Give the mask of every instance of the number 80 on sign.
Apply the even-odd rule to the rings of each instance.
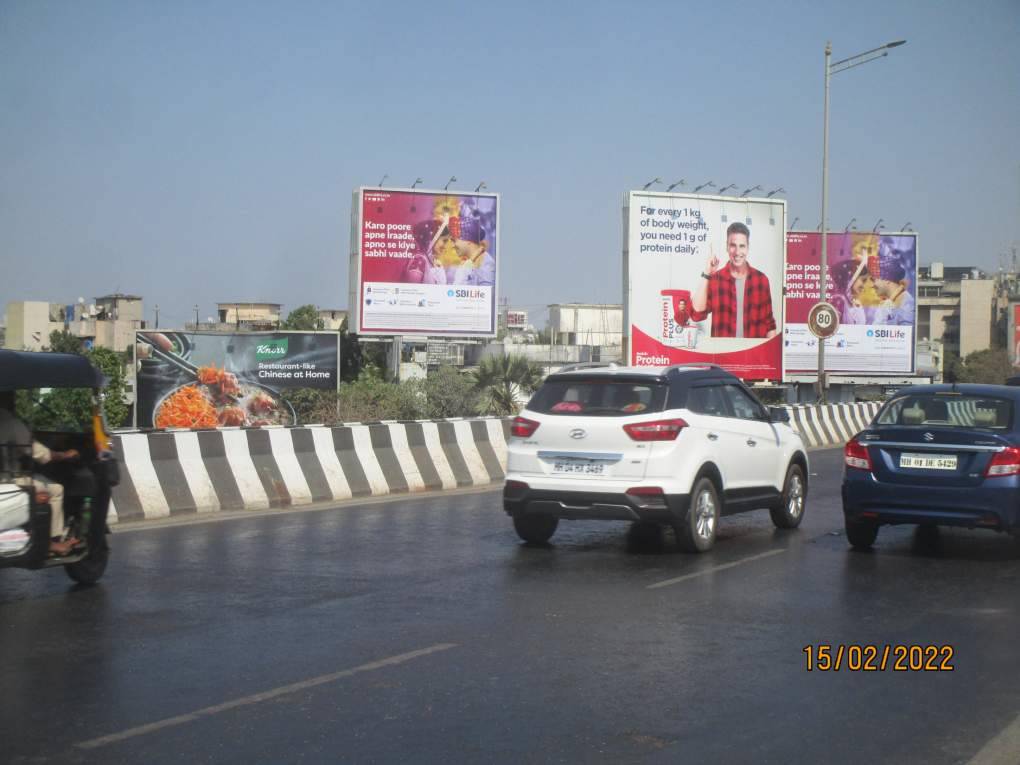
[[[822,339],[830,337],[839,329],[839,316],[834,306],[826,302],[819,302],[812,306],[808,315],[808,327],[811,333],[817,337]]]

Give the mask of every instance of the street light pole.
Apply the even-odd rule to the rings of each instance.
[[[831,41],[827,41],[824,54],[824,101],[823,134],[821,233],[819,284],[819,301],[825,302],[826,298],[827,266],[827,232],[828,175],[829,127],[829,108]],[[826,398],[825,359],[825,338],[818,337],[818,356],[817,360],[819,399],[824,405]]]
[[[904,44],[906,40],[897,40],[831,64],[831,41],[827,41],[824,56],[824,97],[823,130],[822,191],[820,264],[819,277],[819,301],[826,301],[827,265],[827,237],[828,233],[827,218],[828,192],[829,117],[830,89],[830,81],[831,75],[888,55],[888,50]],[[826,403],[825,357],[825,339],[818,338],[817,376],[820,402]]]

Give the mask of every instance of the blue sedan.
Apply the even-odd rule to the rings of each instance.
[[[847,539],[854,548],[868,548],[875,542],[881,524],[915,524],[983,528],[1010,533],[1020,540],[1020,388],[1003,386],[959,384],[955,385],[915,386],[901,391],[884,405],[868,428],[858,434],[845,445],[842,496]]]

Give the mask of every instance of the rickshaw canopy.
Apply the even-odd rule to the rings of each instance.
[[[102,388],[106,383],[106,377],[90,363],[86,357],[75,354],[5,350],[0,349],[0,391],[12,391],[22,389],[49,388]]]

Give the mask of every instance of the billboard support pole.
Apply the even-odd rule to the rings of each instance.
[[[819,283],[819,301],[826,302],[827,262],[827,248],[828,158],[829,128],[829,103],[831,43],[827,41],[824,56],[824,101],[823,134],[822,191],[821,214],[821,237]],[[818,338],[818,357],[817,364],[819,400],[823,405],[826,401],[825,358],[825,338]]]

